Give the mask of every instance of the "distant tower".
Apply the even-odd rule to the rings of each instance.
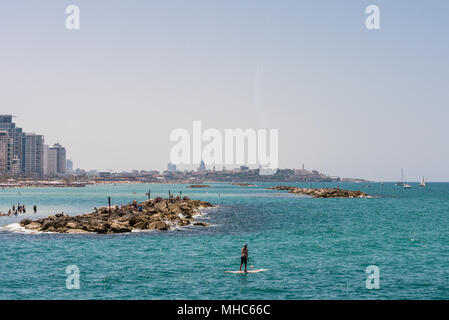
[[[205,161],[201,160],[200,165],[198,169],[198,171],[206,171],[206,167],[204,162]]]
[[[12,147],[13,141],[9,136],[8,132],[6,131],[0,131],[0,174],[6,174],[11,172],[12,152]]]
[[[172,172],[178,171],[177,170],[177,166],[175,164],[169,163],[167,165],[167,171]]]
[[[303,162],[302,169],[303,170],[305,170],[305,166]]]
[[[66,172],[68,173],[72,173],[73,171],[73,161],[71,159],[67,159],[66,164]]]
[[[26,133],[23,140],[23,158],[22,167],[24,168],[27,175],[33,175],[42,176],[44,173],[44,150],[45,152],[44,143],[44,137],[41,135],[37,135],[33,133]]]
[[[48,157],[48,174],[53,175],[62,174],[62,175],[66,173],[66,168],[67,164],[66,157],[66,149],[58,143],[56,143],[53,147],[49,148]]]
[[[17,125],[13,121],[12,123],[13,115],[0,115],[0,131],[5,131],[8,133],[9,139],[12,139],[12,143],[10,147],[11,151],[10,158],[15,158],[16,162],[21,166],[19,172],[15,171],[17,175],[24,171],[24,157],[23,152],[25,135],[21,128],[15,126]]]

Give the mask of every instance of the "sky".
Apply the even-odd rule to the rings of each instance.
[[[402,167],[408,180],[449,181],[448,121],[449,117],[449,1],[320,0],[308,1],[220,0],[118,1],[13,0],[0,2],[0,114],[14,114],[16,123],[26,131],[44,134],[47,144],[58,142],[64,145],[75,167],[100,170],[165,169],[173,143],[169,139],[170,133],[179,127],[192,131],[192,121],[201,120],[204,129],[215,128],[222,131],[228,128],[273,128],[279,131],[279,167],[315,169],[331,175],[387,181],[398,181]],[[80,9],[80,30],[68,30],[65,25],[67,5],[76,4]],[[380,30],[367,30],[365,7],[373,4],[380,8]]]

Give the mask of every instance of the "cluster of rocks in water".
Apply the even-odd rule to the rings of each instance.
[[[25,219],[20,222],[21,227],[34,231],[65,233],[119,233],[130,232],[134,230],[167,230],[174,226],[185,226],[190,225],[207,226],[207,222],[194,222],[194,216],[200,214],[200,209],[210,207],[215,207],[211,203],[198,200],[190,200],[187,196],[181,199],[178,195],[177,199],[172,197],[167,199],[158,198],[139,203],[135,200],[130,204],[120,206],[122,207],[115,206],[110,209],[106,207],[99,208],[94,212],[76,216],[71,216],[61,213],[33,221],[29,219]]]
[[[212,187],[210,185],[200,184],[193,184],[195,185],[190,185],[186,187],[188,188],[208,188]]]
[[[232,185],[244,187],[253,186],[255,186],[255,184],[247,183],[232,183]]]
[[[346,190],[338,188],[317,188],[319,189],[312,188],[303,188],[288,186],[275,186],[267,189],[285,191],[287,191],[290,193],[307,195],[316,198],[364,198],[369,196],[365,193],[357,190]]]

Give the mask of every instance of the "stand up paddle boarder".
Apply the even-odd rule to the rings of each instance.
[[[239,271],[241,271],[243,263],[244,263],[245,267],[244,268],[244,272],[247,272],[247,267],[248,255],[248,251],[247,244],[244,244],[243,248],[241,250],[241,262]]]

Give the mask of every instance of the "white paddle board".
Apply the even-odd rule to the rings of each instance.
[[[225,271],[225,273],[244,274],[242,273],[256,273],[260,272],[267,271],[267,269],[258,269],[254,270],[247,270],[247,272],[243,271]]]

